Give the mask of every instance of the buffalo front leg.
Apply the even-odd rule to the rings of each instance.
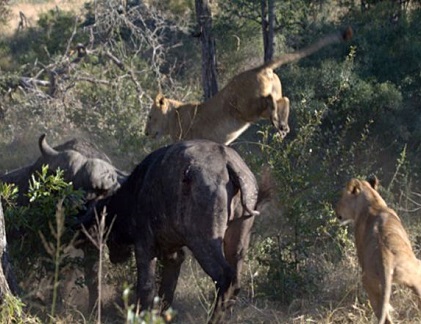
[[[85,283],[88,289],[89,299],[89,310],[92,311],[95,307],[99,297],[98,290],[98,261],[99,259],[98,254],[98,250],[94,247],[88,242],[84,242],[81,247],[83,251],[84,255],[84,260],[83,267],[85,279]]]
[[[167,310],[172,303],[180,272],[181,266],[185,259],[185,252],[181,249],[174,253],[169,255],[165,255],[162,260],[161,280],[159,290],[159,297],[162,298],[162,310]]]
[[[155,292],[155,279],[156,259],[154,255],[147,250],[142,247],[141,244],[137,244],[135,249],[135,253],[137,270],[137,298],[138,302],[142,310],[151,309],[153,305],[153,301]]]

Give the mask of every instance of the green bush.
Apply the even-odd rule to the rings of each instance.
[[[247,161],[253,166],[260,166],[264,163],[269,164],[275,179],[280,209],[277,216],[271,214],[270,231],[259,230],[267,235],[258,239],[258,247],[252,255],[264,269],[265,275],[259,284],[262,293],[287,304],[291,303],[294,299],[313,295],[324,288],[319,285],[329,269],[327,265],[339,262],[352,245],[347,229],[339,225],[333,212],[333,206],[344,183],[352,177],[369,175],[374,172],[381,178],[370,153],[373,144],[372,125],[367,118],[361,118],[362,114],[361,108],[349,109],[345,104],[352,96],[352,91],[356,91],[353,84],[358,78],[352,71],[354,67],[352,52],[345,61],[339,64],[328,61],[317,68],[291,68],[289,73],[294,73],[294,86],[296,90],[292,97],[294,117],[291,124],[292,132],[283,140],[278,137],[273,137],[272,128],[265,128],[261,131],[260,154],[247,154]],[[292,75],[283,73],[287,85]],[[316,77],[318,81],[318,88],[312,88]]]
[[[76,215],[81,209],[84,202],[83,197],[83,192],[79,190],[74,190],[72,184],[66,183],[63,179],[63,171],[58,170],[55,174],[48,175],[48,167],[44,166],[41,172],[32,176],[30,183],[30,187],[27,194],[30,199],[30,205],[23,207],[18,207],[13,205],[11,199],[15,191],[10,192],[11,187],[7,185],[3,185],[1,195],[8,203],[5,206],[5,214],[6,232],[8,233],[11,257],[16,261],[16,270],[17,277],[21,280],[28,277],[29,273],[34,273],[35,269],[47,269],[52,270],[49,254],[45,247],[45,242],[51,242],[56,240],[55,232],[58,225],[56,215],[56,211],[58,203],[63,200],[62,209],[65,216],[65,224],[68,228],[63,234],[62,241],[64,246],[69,245],[76,232],[70,228],[77,223]]]

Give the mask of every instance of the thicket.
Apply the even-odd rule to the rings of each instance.
[[[274,130],[265,122],[252,127],[234,144],[256,174],[260,174],[262,164],[271,166],[277,189],[277,205],[269,210],[266,218],[257,221],[249,258],[258,275],[245,278],[246,287],[253,285],[253,297],[274,299],[287,306],[299,298],[315,299],[324,289],[327,273],[352,251],[352,236],[336,222],[332,207],[343,184],[351,177],[364,177],[375,173],[382,181],[382,191],[391,205],[397,208],[403,218],[419,205],[421,154],[421,49],[420,29],[421,9],[416,1],[407,2],[402,6],[393,1],[369,1],[365,9],[350,2],[298,0],[276,2],[277,25],[275,43],[275,56],[300,48],[328,32],[349,25],[354,29],[354,37],[349,43],[328,48],[298,63],[282,67],[279,71],[284,93],[291,100],[290,133],[284,140],[274,137]],[[36,152],[34,138],[46,131],[56,140],[78,132],[101,144],[121,169],[131,170],[145,155],[166,142],[157,143],[145,137],[143,131],[146,115],[156,93],[161,90],[169,97],[181,100],[200,99],[200,51],[195,29],[192,3],[188,1],[130,2],[122,8],[119,1],[105,0],[85,4],[82,19],[74,13],[54,10],[42,15],[36,25],[1,39],[0,82],[0,146],[1,172],[28,158],[23,150]],[[221,88],[231,76],[261,63],[262,57],[258,1],[237,0],[229,2],[215,2],[214,28],[217,44],[218,68]],[[360,296],[347,296],[351,300]]]

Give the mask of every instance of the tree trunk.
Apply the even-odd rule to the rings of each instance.
[[[360,9],[361,7],[361,12],[362,12],[366,11],[367,7],[367,1],[365,0],[361,0]]]
[[[1,200],[0,201],[0,257],[1,261],[0,274],[0,305],[4,300],[5,294],[12,294],[17,295],[18,291],[18,287],[16,281],[9,259],[7,249],[7,243],[6,236],[4,215],[2,207]]]
[[[215,46],[215,41],[212,32],[212,18],[208,0],[195,0],[196,15],[202,47],[202,84],[204,92],[204,99],[206,100],[214,96],[218,91],[216,67]]]
[[[267,62],[273,59],[274,49],[274,21],[275,23],[274,14],[274,0],[261,0],[261,8],[262,28],[264,48],[264,62]]]

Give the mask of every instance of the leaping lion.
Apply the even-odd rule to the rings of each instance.
[[[386,203],[377,191],[378,185],[378,179],[374,177],[367,181],[363,181],[356,179],[349,181],[336,207],[337,217],[342,221],[353,221],[355,225],[355,238],[358,258],[362,271],[362,281],[373,309],[380,323],[392,323],[391,317],[389,313],[392,282],[404,285],[411,289],[418,297],[419,307],[421,303],[421,261],[416,258],[407,234],[398,215]]]
[[[255,68],[244,72],[232,78],[223,89],[210,99],[202,103],[184,103],[174,100],[165,98],[161,93],[157,95],[149,114],[145,134],[157,138],[167,135],[174,141],[192,139],[206,139],[228,145],[233,141],[251,125],[260,119],[269,119],[281,136],[285,137],[289,131],[288,120],[290,107],[289,98],[282,96],[282,87],[279,77],[273,71],[285,64],[299,60],[316,52],[325,46],[347,40],[352,37],[352,29],[348,28],[344,32],[331,34],[326,36],[304,49],[284,55]]]

